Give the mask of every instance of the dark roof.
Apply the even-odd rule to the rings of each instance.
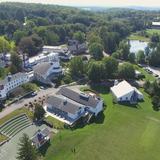
[[[41,63],[37,65],[33,68],[34,72],[41,75],[45,75],[48,70],[50,69],[53,64],[49,62],[44,62],[42,63]]]
[[[74,103],[70,102],[69,100],[54,96],[49,96],[46,102],[46,103],[52,105],[53,107],[68,113],[75,114],[80,109],[81,105]]]
[[[100,100],[90,95],[85,95],[83,92],[82,94],[72,90],[66,87],[62,87],[58,93],[61,94],[66,97],[74,101],[83,105],[91,107],[96,108],[97,105]]]
[[[43,140],[44,140],[44,138],[50,135],[50,132],[48,128],[44,128],[43,130],[40,130],[36,132],[34,136],[33,136],[31,140],[33,141],[31,142],[34,142],[36,144]]]

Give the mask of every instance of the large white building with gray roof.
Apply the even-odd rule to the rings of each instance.
[[[54,117],[70,125],[71,125],[79,119],[89,113],[89,114],[97,116],[99,112],[101,112],[103,109],[103,100],[99,98],[96,96],[91,95],[79,92],[76,91],[67,87],[62,87],[59,91],[56,96],[49,96],[47,100],[46,101],[46,105],[45,105],[47,112],[54,115]]]
[[[6,99],[6,98],[8,94],[9,93],[14,89],[19,86],[30,81],[30,77],[28,73],[24,73],[20,72],[12,75],[10,73],[5,79],[0,81],[0,99],[3,100],[1,99]]]

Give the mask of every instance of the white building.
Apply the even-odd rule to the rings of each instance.
[[[43,46],[43,53],[47,53],[56,52],[54,53],[67,52],[68,51],[67,47],[57,46]]]
[[[51,79],[53,79],[62,74],[62,67],[60,65],[59,61],[55,61],[51,62],[45,62],[37,64],[33,69],[34,73],[34,78],[39,81],[46,84],[51,84],[50,78]]]
[[[126,81],[125,80],[123,81],[112,87],[111,86],[111,91],[114,97],[117,102],[126,102],[135,103],[139,100],[143,100],[143,94],[136,88],[132,86]]]
[[[30,81],[30,78],[28,74],[26,73],[22,73],[20,72],[12,75],[8,75],[5,79],[0,81],[0,99],[5,99],[7,97],[8,93],[9,93],[14,89],[19,86]]]
[[[160,22],[152,22],[152,28],[155,29],[160,29]]]
[[[46,102],[47,112],[49,112],[51,114],[57,115],[57,119],[62,120],[60,119],[64,119],[64,122],[68,122],[68,124],[72,124],[77,121],[77,120],[83,116],[84,116],[89,113],[90,114],[97,116],[99,112],[101,112],[103,109],[103,101],[99,98],[96,97],[98,96],[88,95],[90,94],[79,93],[67,87],[62,87],[59,91],[56,96],[49,96]],[[56,116],[55,117],[56,119]],[[62,118],[59,118],[60,117]]]
[[[28,62],[30,63],[27,63],[31,66],[33,66],[39,63],[46,62],[50,62],[54,61],[55,63],[55,61],[59,62],[59,60],[58,53],[56,53],[52,52],[52,53],[45,54],[43,53],[33,57],[29,58]]]

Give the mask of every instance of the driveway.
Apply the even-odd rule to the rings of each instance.
[[[15,110],[19,109],[20,108],[24,107],[24,105],[30,102],[32,102],[39,97],[47,96],[55,93],[59,90],[58,89],[52,88],[48,88],[44,90],[40,90],[37,94],[38,95],[34,97],[21,99],[21,100],[15,103],[14,103],[11,105],[7,107],[1,112],[0,113],[0,119],[4,117],[9,114]]]

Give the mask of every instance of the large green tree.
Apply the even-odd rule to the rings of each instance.
[[[38,104],[36,104],[35,107],[34,114],[34,118],[35,120],[39,120],[43,119],[46,112],[45,111],[42,105]]]
[[[82,57],[78,56],[73,58],[72,58],[69,65],[71,76],[73,77],[77,76],[75,77],[81,77],[85,72],[85,65],[82,59]]]
[[[43,42],[42,40],[38,35],[34,34],[32,35],[31,36],[22,38],[19,44],[19,50],[23,53],[28,53],[29,56],[33,56],[37,54],[38,54],[39,50],[40,52],[43,46]]]
[[[2,53],[10,51],[11,47],[9,41],[5,39],[5,38],[1,36],[0,39],[0,53]]]
[[[105,57],[103,60],[104,67],[105,73],[104,73],[106,78],[113,78],[113,77],[118,70],[118,63],[116,59],[112,57]]]
[[[17,155],[18,153],[17,158],[19,160],[38,160],[36,150],[32,144],[30,139],[28,135],[27,134],[23,134],[23,135],[20,139],[19,147],[18,151]]]
[[[99,43],[92,43],[89,47],[89,51],[92,56],[95,60],[101,60],[103,56],[103,46]]]
[[[88,67],[88,77],[90,81],[95,83],[99,82],[103,79],[104,75],[104,67],[102,63],[91,61]]]
[[[141,64],[144,64],[145,62],[145,55],[144,51],[140,50],[141,51],[138,51],[137,55],[136,53],[137,58],[137,62]]]
[[[120,78],[127,79],[134,79],[135,77],[135,70],[133,65],[127,62],[124,63],[120,65],[119,64],[118,73]]]
[[[81,43],[83,43],[85,40],[85,34],[83,32],[79,31],[78,31],[73,34],[73,38],[77,40]]]
[[[14,51],[11,55],[11,63],[12,61],[11,69],[14,65],[16,72],[20,72],[22,69],[22,60],[19,55],[15,52]]]

